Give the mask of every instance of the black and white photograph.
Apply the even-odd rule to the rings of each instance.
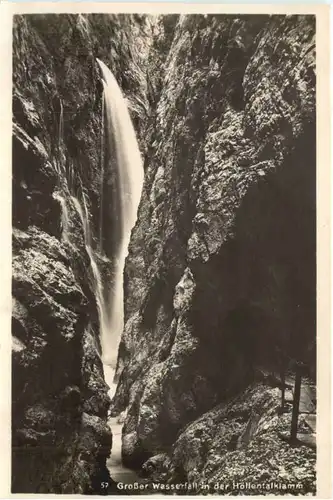
[[[12,310],[11,415],[11,493],[76,495],[317,496],[317,367],[317,174],[316,14],[222,13],[138,13],[79,12],[14,14],[12,26]]]

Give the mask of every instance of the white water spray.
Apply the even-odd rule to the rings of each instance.
[[[63,108],[63,104],[61,98],[60,101],[60,105],[59,124],[59,130],[58,143],[59,151],[61,148],[63,143],[64,131],[64,127]]]
[[[65,198],[59,193],[57,192],[52,196],[60,202],[61,208],[61,213],[62,233],[62,240],[68,242],[69,240],[69,218],[67,206]]]
[[[66,174],[65,169],[65,159],[63,151],[64,143],[64,119],[63,104],[61,98],[59,101],[60,109],[59,113],[58,130],[58,136],[57,155],[55,159],[55,168],[59,176],[61,177]]]
[[[108,324],[103,294],[103,287],[101,275],[99,269],[96,258],[96,255],[92,249],[92,240],[89,222],[88,211],[84,195],[83,193],[83,198],[84,212],[79,201],[75,196],[70,196],[76,209],[76,210],[80,217],[84,232],[85,244],[87,252],[89,257],[94,280],[94,286],[99,316],[100,326],[101,332],[106,331],[108,327]]]
[[[81,188],[82,197],[70,196],[83,226],[86,250],[89,256],[95,293],[99,316],[102,353],[102,361],[112,373],[107,377],[111,382],[117,358],[118,345],[123,328],[124,320],[123,273],[131,231],[136,221],[143,181],[143,166],[135,133],[125,99],[114,77],[105,64],[98,60],[104,78],[103,82],[102,127],[100,139],[101,150],[100,215],[98,241],[99,251],[96,250],[90,225],[88,209],[82,183]],[[103,256],[103,232],[107,229],[114,231],[116,242],[116,248],[106,254],[111,258],[112,272],[112,284],[103,281],[100,266],[102,261],[106,262]],[[114,180],[112,196],[112,228],[104,228],[103,212],[106,206],[110,206],[110,200],[104,199],[105,183],[111,176]],[[68,222],[68,211],[65,199],[59,194],[58,198],[62,207],[63,240],[69,241]],[[67,179],[71,193],[74,185],[74,167],[71,162],[67,167]],[[63,107],[61,102],[60,107],[59,134],[58,141],[59,151],[63,141]],[[64,168],[60,151],[59,172]],[[107,160],[106,151],[112,156]]]
[[[117,192],[115,197],[117,198],[116,215],[116,232],[118,236],[116,254],[114,258],[115,265],[113,286],[111,288],[108,307],[109,319],[108,329],[101,332],[103,359],[104,363],[114,365],[117,357],[117,349],[124,322],[123,287],[123,273],[131,231],[136,221],[138,207],[141,195],[144,174],[142,161],[134,128],[131,120],[126,101],[114,76],[104,63],[97,59],[102,72],[103,79],[106,119],[106,136],[104,140],[108,141],[109,151],[114,150],[116,160],[114,167],[117,179]]]
[[[104,172],[105,164],[104,166],[105,150],[105,122],[104,118],[105,114],[105,99],[104,92],[103,90],[102,103],[102,111],[101,134],[101,160],[100,158],[101,166],[101,174],[100,179],[101,177],[100,192],[100,219],[99,228],[100,232],[99,237],[100,251],[102,254],[103,244],[103,226],[104,192]]]

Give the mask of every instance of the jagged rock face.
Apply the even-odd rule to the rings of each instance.
[[[312,16],[180,16],[166,63],[166,70],[146,158],[146,175],[137,223],[132,235],[125,271],[125,310],[126,322],[119,353],[119,382],[113,408],[115,413],[128,408],[123,437],[123,458],[130,465],[139,466],[149,457],[169,452],[181,429],[220,402],[241,392],[252,382],[257,366],[273,369],[290,358],[304,360],[313,375],[315,360],[315,124],[315,22]],[[168,465],[181,461],[178,449]],[[200,468],[206,463],[206,455],[202,455]]]
[[[109,403],[101,365],[96,348],[91,355],[84,342],[91,333],[90,316],[94,313],[73,273],[68,256],[59,241],[32,225],[26,232],[14,228],[13,287],[13,404],[12,408],[13,422],[13,491],[46,492],[61,492],[83,491],[87,488],[95,471],[95,460],[101,454],[107,454],[112,438],[105,419]],[[99,389],[94,394],[95,399],[91,405],[88,393],[92,383]],[[86,428],[89,423],[93,436],[88,443]]]
[[[92,230],[92,239],[96,240],[99,221],[102,87],[96,57],[103,59],[114,71],[128,96],[136,124],[145,119],[145,87],[138,64],[146,46],[147,35],[144,16],[54,15],[15,16],[13,35],[13,340],[12,430],[13,434],[12,491],[18,493],[89,493],[98,491],[91,485],[106,474],[105,461],[110,452],[112,437],[107,423],[107,413],[110,403],[100,358],[98,313],[93,288],[93,275],[85,245],[82,223],[70,196],[85,193]],[[64,203],[67,213],[64,220]]]

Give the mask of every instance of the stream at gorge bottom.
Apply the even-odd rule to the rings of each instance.
[[[121,450],[122,446],[122,431],[123,423],[120,423],[119,416],[108,419],[108,423],[112,432],[112,447],[111,454],[107,462],[107,467],[113,480],[125,484],[132,484],[139,481],[139,477],[135,471],[124,466],[122,462]],[[109,393],[110,398],[112,399],[116,390],[116,385],[114,382],[114,376],[115,372],[114,368],[108,365],[104,365],[104,374],[106,382],[110,388]]]
[[[123,465],[122,460],[122,433],[123,421],[120,416],[119,416],[109,418],[108,423],[112,432],[112,447],[111,454],[106,463],[110,476],[115,483],[122,483],[122,488],[117,492],[111,494],[126,495],[150,495],[148,497],[161,496],[161,494],[153,491],[148,485],[144,490],[135,491],[131,488],[127,489],[125,485],[133,485],[133,483],[144,483],[144,481],[135,470],[129,468]],[[103,367],[105,380],[110,389],[108,393],[111,399],[114,397],[117,385],[114,381],[114,377],[115,371],[113,367],[104,364]]]

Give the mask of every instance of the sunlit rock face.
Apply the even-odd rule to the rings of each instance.
[[[18,16],[14,17],[13,38],[13,340],[12,428],[13,432],[12,491],[16,493],[99,493],[102,481],[111,481],[104,464],[110,452],[112,437],[107,422],[107,414],[110,403],[107,386],[104,380],[100,341],[100,317],[96,294],[96,270],[91,266],[95,262],[104,283],[110,279],[110,244],[106,239],[99,248],[99,230],[101,215],[101,144],[103,87],[101,72],[95,58],[101,58],[113,71],[126,97],[136,126],[146,121],[147,97],[143,76],[149,41],[149,27],[144,16],[64,15]],[[92,251],[99,249],[99,254],[93,263],[87,250],[87,227]],[[107,236],[112,239],[112,221],[108,212],[103,215],[104,224],[111,226]],[[77,209],[75,199],[83,206],[86,228]]]
[[[182,16],[174,25],[174,36],[166,59],[162,85],[153,120],[149,125],[150,142],[145,156],[145,177],[137,224],[132,234],[125,270],[125,327],[120,346],[118,365],[119,382],[113,408],[114,414],[128,408],[124,425],[123,454],[127,464],[137,466],[156,455],[172,453],[164,464],[170,470],[182,461],[182,451],[177,448],[193,437],[190,430],[180,434],[187,424],[201,417],[204,425],[211,425],[209,411],[217,405],[241,393],[255,380],[259,368],[274,370],[280,363],[279,354],[305,362],[310,377],[315,374],[315,274],[315,22],[312,16]],[[207,453],[198,454],[196,466],[202,471],[207,463]],[[182,471],[182,479],[190,481],[191,460]],[[199,446],[201,441],[190,442],[191,449]],[[216,458],[216,468],[223,460]]]

